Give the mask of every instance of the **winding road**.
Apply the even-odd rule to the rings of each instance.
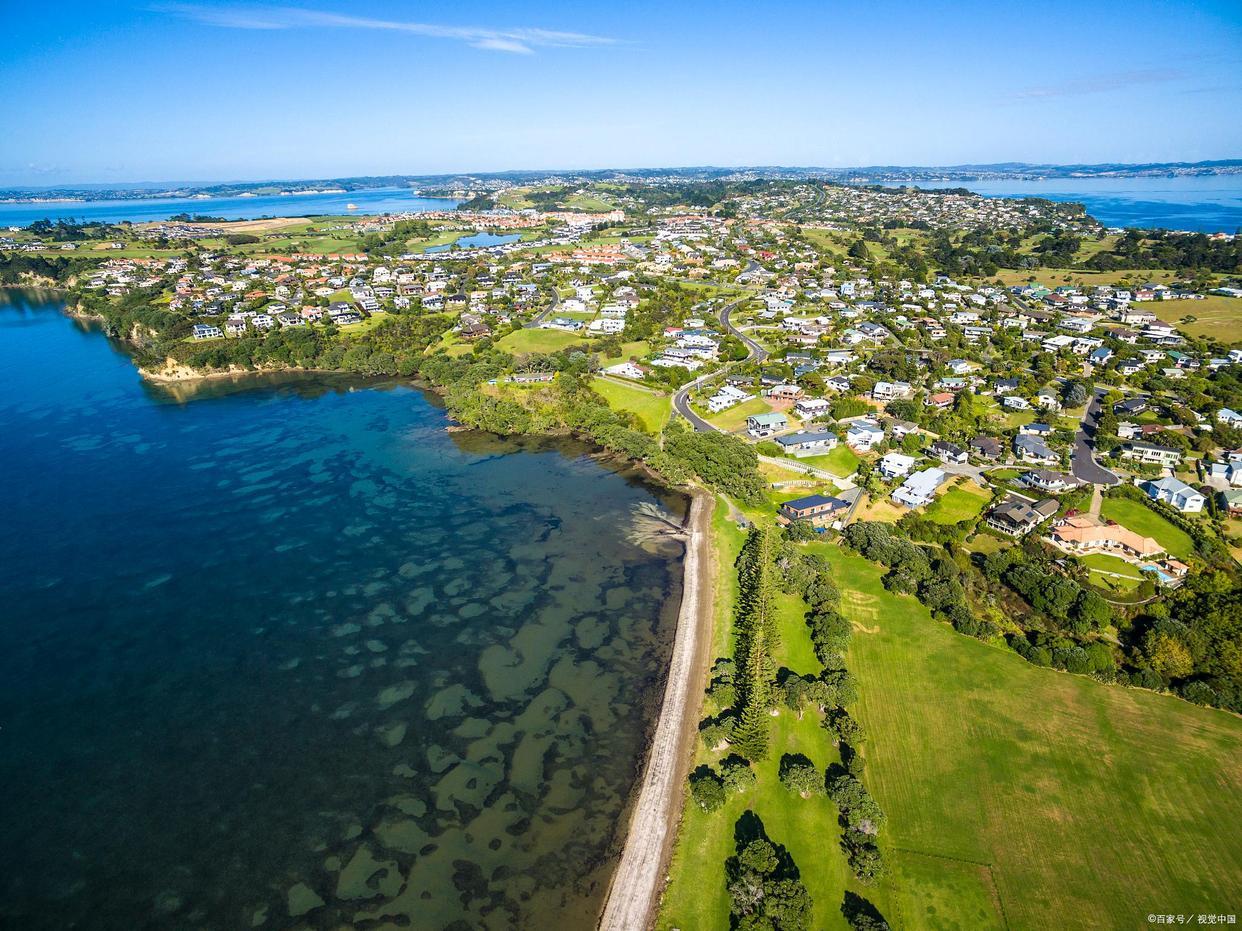
[[[690,390],[728,371],[733,362],[719,370],[701,376],[681,387],[673,396],[673,406],[675,411],[687,420],[696,432],[709,432],[718,429],[693,411],[689,399]],[[730,321],[731,313],[750,296],[736,300],[723,307],[719,314],[720,323],[727,333],[738,338],[747,347],[748,355],[744,361],[761,362],[768,357],[768,351],[751,338],[732,325]]]
[[[558,290],[554,286],[552,289],[552,300],[550,305],[525,324],[525,328],[539,328],[547,318],[558,308],[560,300]]]

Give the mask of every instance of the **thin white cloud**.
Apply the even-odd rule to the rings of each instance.
[[[1011,96],[1017,99],[1034,99],[1084,95],[1105,92],[1137,85],[1170,82],[1182,79],[1187,76],[1183,72],[1173,69],[1147,69],[1096,75],[1051,85],[1030,87],[1016,91]]]
[[[479,49],[519,54],[533,54],[536,48],[572,48],[595,47],[616,44],[612,38],[582,33],[523,27],[503,28],[452,26],[415,22],[377,19],[289,7],[246,7],[224,8],[182,3],[155,5],[154,10],[179,16],[196,22],[219,27],[254,30],[281,30],[299,28],[345,28],[402,32],[414,35],[460,41]]]

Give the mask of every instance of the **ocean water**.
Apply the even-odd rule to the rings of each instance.
[[[917,182],[916,186],[926,188],[964,188],[989,197],[1039,197],[1055,201],[1083,203],[1090,215],[1109,227],[1156,228],[1210,233],[1242,231],[1242,174],[1157,178],[1087,178],[1034,180]],[[905,183],[894,182],[887,186],[901,186]]]
[[[446,432],[443,411],[409,385],[320,378],[244,380],[169,391],[145,386],[107,338],[60,314],[54,301],[10,291],[0,310],[0,451],[7,479],[0,498],[0,927],[30,929],[362,928],[591,928],[601,903],[662,689],[680,591],[681,545],[654,531],[647,510],[681,517],[686,504],[579,444],[508,440],[472,432]]]
[[[354,215],[451,210],[460,202],[452,199],[416,197],[409,189],[386,188],[339,193],[211,197],[197,198],[159,198],[128,200],[107,200],[36,203],[0,203],[0,227],[24,226],[41,219],[70,219],[106,222],[147,222],[163,220],[184,213],[226,218],[230,220],[321,215]],[[350,203],[358,209],[349,210]]]

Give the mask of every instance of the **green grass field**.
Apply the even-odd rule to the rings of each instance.
[[[1228,297],[1221,295],[1208,295],[1202,300],[1193,301],[1183,300],[1153,303],[1147,306],[1163,320],[1175,324],[1189,335],[1216,338],[1227,344],[1239,342],[1242,325],[1242,299]],[[1186,317],[1193,317],[1195,321],[1183,324],[1179,321]]]
[[[591,387],[606,399],[610,407],[619,410],[630,411],[636,414],[648,432],[657,435],[667,422],[671,412],[671,397],[664,393],[625,384],[605,378],[596,377],[591,383]]]
[[[845,477],[853,474],[856,470],[860,461],[859,457],[844,443],[840,443],[826,455],[807,457],[797,460],[798,461],[826,471],[838,476]]]
[[[951,487],[933,501],[926,509],[925,516],[933,522],[941,524],[953,524],[973,518],[979,515],[990,499],[990,495],[984,490],[967,481]]]
[[[882,842],[894,873],[868,894],[897,928],[1142,928],[1148,913],[1235,912],[1242,872],[1242,719],[1164,696],[1115,687],[1028,664],[1012,652],[967,638],[934,621],[912,597],[889,594],[880,583],[881,569],[839,546],[812,544],[829,557],[844,595],[843,609],[856,625],[848,666],[859,678],[861,697],[857,712],[868,733],[866,783],[889,816]],[[822,843],[825,871],[835,876],[837,856]],[[686,921],[682,927],[723,927]]]
[[[1194,545],[1189,535],[1139,501],[1123,498],[1106,497],[1102,503],[1101,516],[1117,523],[1139,534],[1153,538],[1164,547],[1169,554],[1184,560],[1193,555]]]
[[[744,793],[731,794],[727,805],[716,812],[705,813],[687,797],[678,843],[670,867],[670,879],[656,925],[658,929],[727,929],[730,923],[723,863],[735,850],[734,828],[740,815],[749,808],[760,817],[770,838],[788,848],[814,901],[813,928],[845,928],[839,909],[850,874],[836,843],[840,833],[835,805],[825,797],[803,799],[785,790],[778,781],[779,760],[783,752],[803,752],[822,768],[840,757],[820,725],[818,713],[807,712],[801,720],[784,707],[773,721],[769,759],[756,765],[758,780]],[[716,624],[714,628],[713,657],[731,653],[731,608],[738,592],[734,564],[745,535],[728,519],[726,508],[718,503],[713,522]],[[805,673],[820,671],[804,620],[805,606],[796,596],[781,594],[777,601],[782,639],[775,663]],[[695,765],[718,762],[727,753],[708,750],[698,745]]]
[[[520,329],[498,340],[495,346],[511,354],[524,353],[545,353],[554,352],[583,342],[582,338],[577,334],[561,330],[541,329]]]
[[[600,361],[601,368],[606,367],[634,359],[642,360],[650,353],[650,345],[645,341],[632,341],[621,344],[618,355],[609,357]]]

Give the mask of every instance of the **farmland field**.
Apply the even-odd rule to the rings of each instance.
[[[1200,708],[1167,696],[1111,686],[1028,664],[1016,655],[952,632],[912,598],[885,592],[878,567],[841,547],[815,544],[831,561],[844,596],[843,609],[856,625],[848,666],[860,678],[859,718],[868,731],[866,782],[889,817],[884,839],[893,872],[873,898],[897,928],[1144,928],[1148,912],[1183,914],[1235,909],[1242,869],[1242,721],[1223,712]]]

